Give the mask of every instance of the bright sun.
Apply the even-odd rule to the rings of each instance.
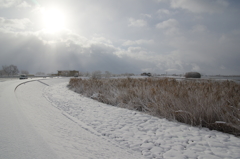
[[[44,27],[46,30],[47,31],[51,33],[59,31],[64,28],[65,28],[65,18],[64,14],[60,10],[54,9],[48,9],[50,10],[43,9],[42,11],[43,17]]]

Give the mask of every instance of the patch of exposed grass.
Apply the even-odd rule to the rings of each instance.
[[[240,85],[231,81],[198,80],[186,80],[178,81],[174,79],[167,78],[163,79],[152,78],[140,79],[134,79],[130,78],[124,79],[80,79],[72,78],[69,83],[69,88],[74,91],[88,97],[91,97],[101,102],[115,106],[136,110],[148,113],[152,115],[165,118],[170,120],[174,120],[195,126],[205,127],[216,130],[240,136]]]

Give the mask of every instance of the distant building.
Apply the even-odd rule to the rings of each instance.
[[[79,75],[79,71],[73,70],[60,70],[62,71],[58,71],[58,76],[78,76]]]

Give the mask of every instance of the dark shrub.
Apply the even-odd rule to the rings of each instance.
[[[201,74],[197,72],[187,72],[185,75],[186,78],[201,78]]]

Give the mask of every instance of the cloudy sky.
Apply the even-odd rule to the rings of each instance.
[[[50,73],[58,72],[56,70],[78,70],[84,72],[90,72],[98,70],[103,71],[109,71],[113,73],[135,73],[148,72],[160,74],[167,73],[175,73],[180,74],[192,71],[197,71],[203,74],[224,74],[228,75],[233,74],[240,74],[240,0],[50,0],[0,0],[0,65],[14,65],[18,66],[19,70],[27,70],[31,73],[41,72]]]

